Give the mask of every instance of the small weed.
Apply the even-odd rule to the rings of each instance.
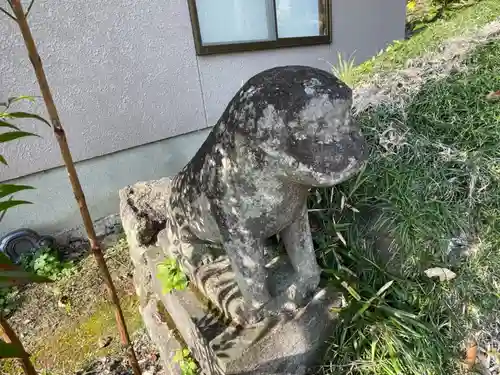
[[[22,266],[28,271],[33,272],[41,276],[47,277],[55,281],[71,275],[74,270],[74,266],[72,262],[62,262],[55,251],[47,247],[42,247],[32,254],[22,255],[21,262]]]
[[[26,271],[34,273],[40,276],[46,277],[54,281],[70,276],[74,273],[74,267],[72,262],[64,262],[60,261],[55,251],[46,247],[44,247],[31,254],[24,254],[21,258],[21,265]],[[16,306],[16,300],[19,294],[19,289],[16,287],[7,287],[3,288],[0,288],[0,311],[8,315]]]
[[[355,57],[351,55],[348,59],[344,59],[341,53],[339,51],[337,54],[337,61],[336,65],[331,65],[332,72],[335,76],[341,80],[349,86],[352,86],[354,83],[355,61]]]
[[[176,259],[170,258],[157,265],[157,276],[162,285],[163,293],[167,294],[174,290],[185,290],[188,284],[188,280],[186,276],[181,269]]]
[[[178,364],[181,370],[182,375],[196,375],[198,367],[193,358],[191,357],[189,349],[184,348],[178,350],[173,358],[174,362]]]
[[[15,287],[8,287],[6,288],[0,288],[0,312],[4,313],[5,314],[9,314],[15,306],[16,302],[16,298],[18,297],[19,293],[18,289]]]

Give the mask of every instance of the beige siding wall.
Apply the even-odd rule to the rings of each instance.
[[[243,81],[259,71],[278,65],[301,64],[329,69],[327,61],[334,62],[338,50],[347,56],[354,52],[359,62],[373,55],[392,41],[404,37],[405,0],[333,0],[333,43],[329,45],[223,55],[197,57],[195,53],[188,8],[186,0],[116,0],[108,2],[69,0],[37,0],[31,13],[30,21],[62,119],[67,130],[71,148],[76,160],[81,161],[161,140],[211,126],[219,117],[227,103]],[[20,37],[14,23],[0,16],[0,100],[19,94],[38,94],[36,83]],[[59,153],[49,129],[37,124],[27,123],[26,128],[38,132],[43,137],[0,146],[0,151],[10,162],[9,168],[1,168],[0,181],[27,175],[61,165]],[[30,108],[44,115],[43,107]]]

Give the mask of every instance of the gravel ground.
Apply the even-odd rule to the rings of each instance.
[[[157,375],[164,374],[160,361],[159,353],[158,352],[152,343],[144,328],[140,331],[133,335],[132,339],[138,360],[144,375]],[[133,375],[132,369],[128,366],[128,362],[124,355],[115,355],[98,358],[86,365],[83,369],[76,372],[75,375]]]

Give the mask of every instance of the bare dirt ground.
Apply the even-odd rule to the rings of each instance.
[[[76,247],[64,249],[65,256],[76,261],[74,273],[69,277],[51,284],[37,284],[29,286],[19,294],[18,305],[9,318],[9,322],[17,332],[26,348],[31,354],[37,368],[42,374],[59,375],[76,373],[80,375],[115,374],[125,375],[131,373],[124,357],[114,321],[114,315],[108,300],[107,293],[96,263],[92,256],[88,254],[86,244],[82,243]],[[132,281],[132,268],[126,244],[120,234],[113,234],[103,239],[106,260],[122,302],[122,306],[139,360],[146,374],[161,374],[158,355],[142,325]],[[14,363],[8,363],[0,368],[0,373],[17,374],[20,370]]]

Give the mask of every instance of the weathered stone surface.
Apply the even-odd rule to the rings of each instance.
[[[150,338],[155,344],[158,350],[163,363],[164,373],[167,375],[181,375],[181,371],[177,363],[172,360],[177,350],[181,350],[182,346],[175,337],[172,331],[162,319],[162,315],[158,308],[158,302],[155,298],[151,298],[145,306],[140,308],[141,315]]]
[[[143,312],[157,299],[169,313],[179,333],[206,374],[267,374],[302,374],[316,358],[335,319],[329,308],[340,300],[335,294],[325,290],[317,291],[321,272],[315,258],[306,205],[309,188],[335,185],[355,174],[365,163],[366,147],[358,126],[351,121],[351,90],[329,73],[309,67],[289,66],[267,70],[250,79],[234,97],[198,152],[180,173],[174,177],[130,186],[120,191],[122,220],[136,270],[135,279]],[[174,256],[190,278],[193,289],[163,294],[156,275],[158,263]],[[269,238],[279,234],[287,254],[270,261]],[[214,313],[213,306],[226,317]]]
[[[331,312],[333,307],[340,307],[341,301],[340,296],[327,288],[319,291],[307,305],[296,312],[288,319],[283,315],[278,318],[271,318],[267,326],[260,329],[257,336],[254,332],[249,346],[245,340],[253,326],[247,328],[241,332],[234,330],[226,337],[215,340],[211,343],[212,347],[220,345],[220,349],[216,352],[225,374],[238,375],[303,375],[313,365],[318,364],[319,356],[328,339],[336,320],[336,315]]]
[[[183,170],[170,181],[163,180],[150,185],[159,192],[158,198],[148,202],[131,187],[126,193],[128,205],[140,216],[137,240],[143,244],[152,243],[161,229],[166,228],[168,243],[164,240],[163,246],[195,268],[214,259],[210,250],[218,249],[226,253],[231,262],[236,281],[246,303],[246,310],[256,321],[266,315],[295,310],[298,306],[304,304],[318,286],[320,270],[316,262],[307,215],[306,202],[309,186],[331,186],[347,179],[361,168],[365,160],[365,145],[358,126],[351,121],[351,90],[331,74],[311,67],[290,66],[270,69],[253,77],[239,90],[198,152]],[[295,281],[281,296],[272,296],[269,290],[269,275],[265,265],[265,239],[277,233],[281,235],[294,270]],[[141,194],[152,195],[144,190]]]
[[[162,294],[160,284],[155,274],[158,264],[167,258],[157,246],[151,245],[143,253],[145,262],[141,271],[145,274],[150,273],[152,292],[148,294],[149,299],[145,307],[141,307],[141,312],[151,337],[158,347],[166,368],[174,375],[177,368],[172,359],[176,349],[181,346],[165,323],[158,319],[158,302],[160,301],[176,326],[185,343],[190,349],[205,374],[214,375],[230,374],[235,375],[295,375],[305,374],[306,369],[317,361],[322,346],[326,341],[336,318],[335,314],[331,312],[333,307],[339,307],[341,301],[338,295],[330,290],[320,290],[306,306],[292,313],[265,318],[257,323],[243,326],[230,325],[203,303],[191,289]],[[215,273],[224,278],[224,274],[232,275],[226,264],[217,268]],[[232,290],[237,289],[235,281],[231,280],[227,287]],[[284,288],[283,284],[277,288]]]

